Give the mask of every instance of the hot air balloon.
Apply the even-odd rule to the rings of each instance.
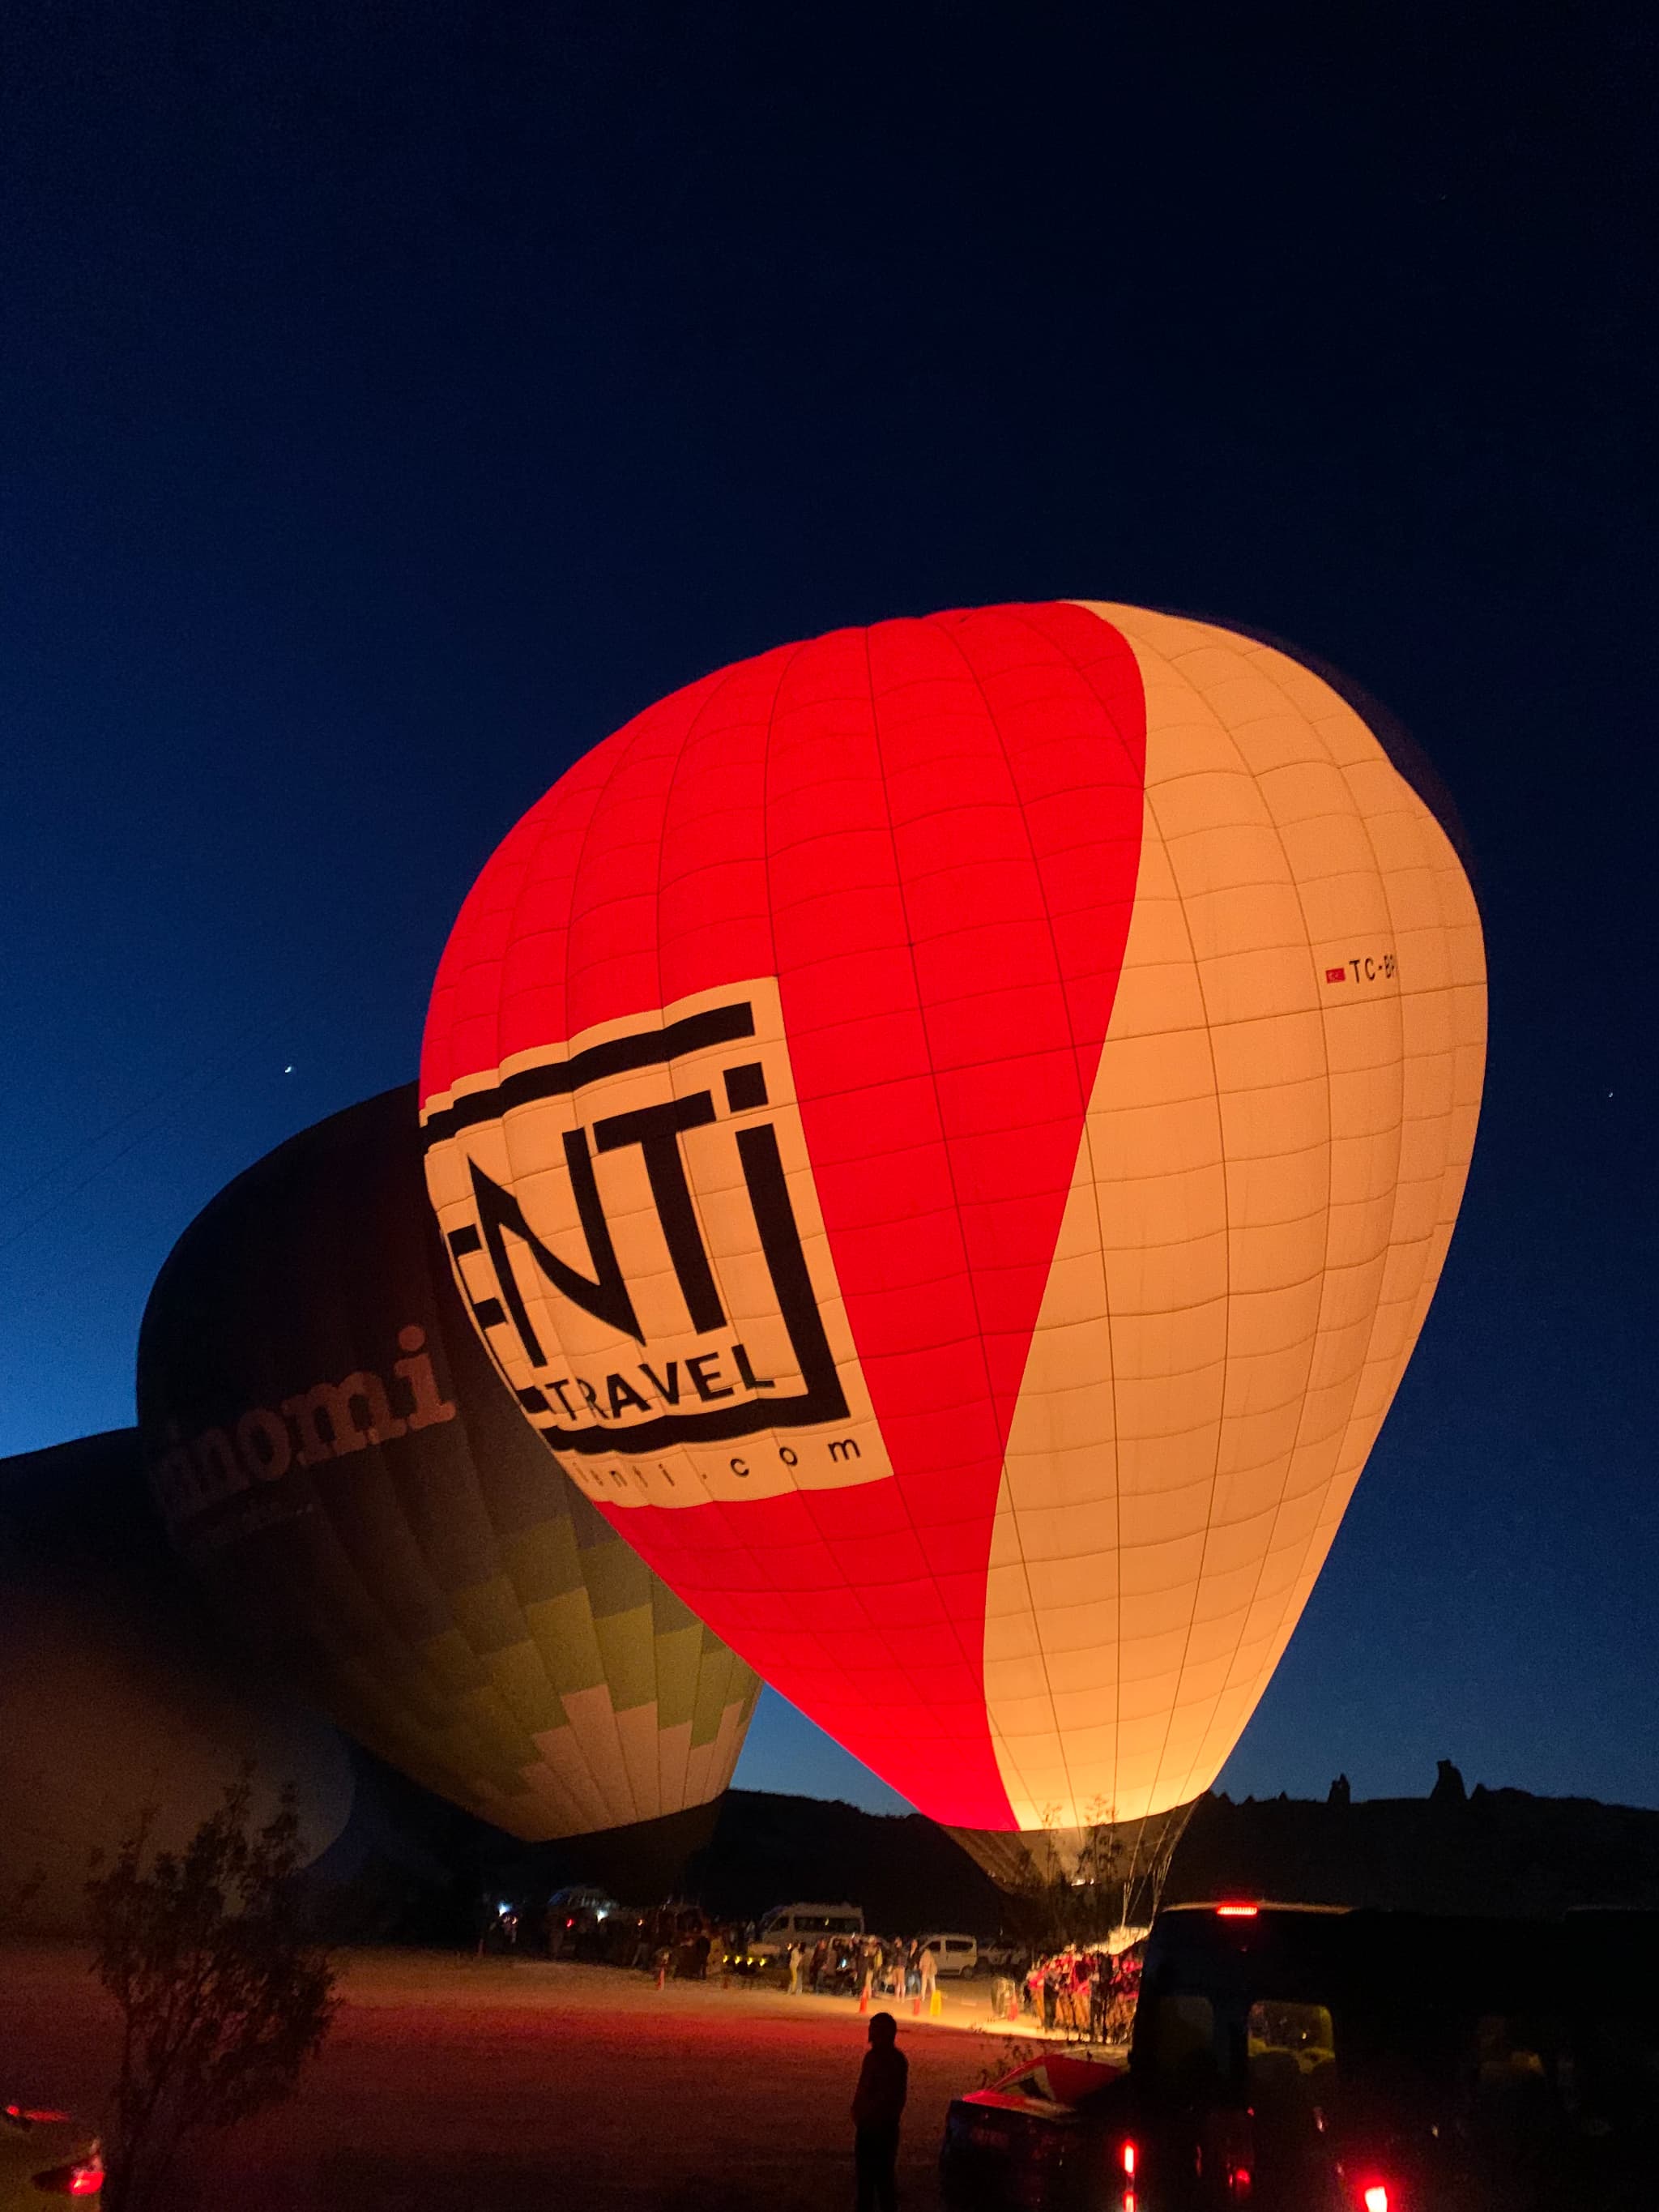
[[[1484,1066],[1485,980],[1479,915],[1437,788],[1384,715],[1290,650],[1199,620],[1100,603],[991,607],[842,631],[723,669],[649,708],[575,764],[510,833],[471,891],[443,956],[429,1010],[421,1082],[428,1188],[473,1322],[534,1428],[611,1523],[761,1674],[927,1814],[982,1840],[1140,1822],[1194,1799],[1217,1776],[1285,1649],[1409,1358],[1441,1270],[1469,1163]]]
[[[0,1461],[0,1934],[85,1935],[86,1884],[94,1853],[111,1854],[137,1817],[148,1812],[154,1844],[177,1850],[221,1804],[225,1789],[246,1776],[256,1822],[276,1811],[283,1788],[293,1789],[302,1859],[325,1879],[348,1822],[358,1817],[352,1757],[337,1732],[223,1641],[147,1510],[137,1437],[126,1429]]]
[[[222,1191],[185,1231],[159,1275],[144,1316],[138,1353],[139,1419],[152,1486],[175,1544],[241,1638],[359,1742],[422,1784],[522,1839],[609,1836],[637,1863],[644,1823],[663,1824],[658,1840],[698,1842],[678,1817],[712,1804],[727,1786],[758,1688],[754,1677],[616,1534],[530,1432],[483,1353],[460,1305],[422,1193],[415,1092],[408,1085],[337,1115],[280,1147]]]

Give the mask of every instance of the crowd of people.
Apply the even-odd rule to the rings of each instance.
[[[930,2003],[938,1978],[938,1953],[918,1940],[868,1936],[841,1937],[821,1936],[811,1945],[792,1943],[784,1957],[787,1972],[787,1987],[790,1994],[866,1994],[873,1997],[919,1997]]]
[[[931,2012],[939,1976],[938,1952],[917,1938],[848,1934],[798,1940],[781,1952],[755,1948],[753,1931],[743,1923],[714,1921],[696,1906],[675,1904],[645,1911],[562,1914],[503,1906],[492,1913],[487,1938],[479,1948],[544,1957],[574,1957],[635,1968],[665,1981],[723,1977],[769,1984],[793,1995],[838,1995],[877,2002],[908,2001]],[[1097,1945],[1072,1945],[1045,1957],[994,1955],[1000,1972],[992,1996],[996,2017],[1029,2016],[1035,2026],[1097,2044],[1127,2041],[1139,1990],[1141,1945],[1118,1950]]]
[[[1056,2029],[1096,2044],[1127,2042],[1139,1986],[1142,1947],[1135,1943],[1115,1954],[1106,1946],[1072,1946],[1034,1963],[1023,1984],[1024,2003],[1045,2029]]]

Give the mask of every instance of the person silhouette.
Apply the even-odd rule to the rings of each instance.
[[[938,1955],[931,1945],[921,1951],[919,1961],[920,1993],[925,2009],[930,2009],[936,1991],[938,1971]]]
[[[871,2016],[868,2026],[868,2049],[863,2060],[851,2109],[855,2134],[856,2212],[895,2212],[896,2203],[896,2166],[901,2118],[908,2092],[908,2059],[896,2048],[897,2023],[892,2014],[883,2010]]]

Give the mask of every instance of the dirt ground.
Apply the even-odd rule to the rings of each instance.
[[[389,2212],[392,2207],[453,2212],[542,2206],[625,2212],[848,2212],[854,2199],[848,2108],[865,2030],[853,2004],[709,1984],[655,1984],[617,1969],[371,1952],[344,1961],[342,2008],[327,2046],[294,2101],[196,2153],[178,2191],[180,2212]],[[116,2016],[76,1950],[34,1948],[0,1952],[0,2094],[95,2114],[112,2070]],[[901,2199],[908,2212],[931,2212],[939,2203],[934,2169],[948,2097],[1006,2063],[1005,2039],[910,2019],[908,2003],[898,2008],[911,2082],[900,2160]],[[963,2025],[983,2008],[964,1990],[945,1999]]]

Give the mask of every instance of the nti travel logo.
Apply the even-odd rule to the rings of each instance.
[[[495,1362],[534,1425],[583,1489],[607,1504],[673,1505],[871,1481],[891,1472],[856,1359],[823,1224],[794,1093],[775,981],[764,979],[678,1001],[654,1018],[603,1024],[432,1103],[425,1119],[428,1177],[459,1285]],[[556,1164],[535,1176],[514,1173],[514,1163],[535,1158]]]

